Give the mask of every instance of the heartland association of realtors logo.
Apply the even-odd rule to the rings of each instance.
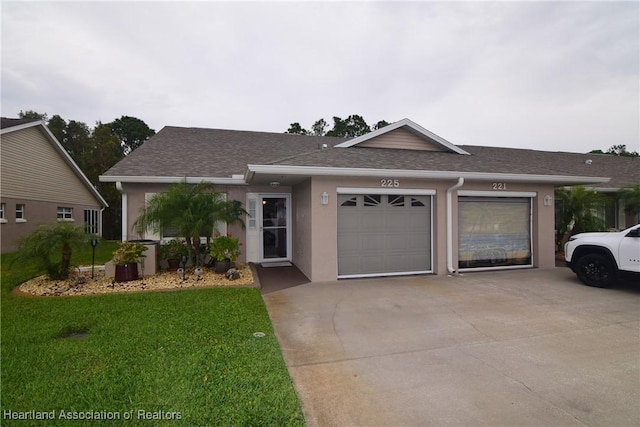
[[[182,416],[181,412],[169,411],[149,411],[142,409],[122,411],[97,411],[93,410],[87,411],[68,411],[64,410],[40,411],[33,410],[23,411],[3,410],[3,419],[14,420],[88,420],[99,421],[122,420],[181,420]]]

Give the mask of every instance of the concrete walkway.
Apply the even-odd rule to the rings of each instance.
[[[622,285],[609,290],[583,286],[567,268],[549,270],[525,270],[467,274],[458,277],[432,276],[353,280],[307,284],[266,294],[264,298],[309,426],[391,425],[476,426],[494,425],[525,426],[640,425],[640,286]]]

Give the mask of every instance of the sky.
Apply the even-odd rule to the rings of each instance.
[[[407,118],[456,145],[480,145],[557,151],[586,152],[624,143],[629,151],[640,151],[640,2],[246,2],[1,2],[1,115],[15,118],[20,110],[33,110],[87,123],[92,128],[98,120],[105,123],[125,115],[139,118],[158,132],[164,125],[276,132],[284,132],[293,121],[308,129],[320,117],[333,124],[333,116],[361,115],[370,125],[382,119],[391,122]]]

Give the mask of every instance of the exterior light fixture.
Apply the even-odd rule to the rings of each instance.
[[[280,182],[276,181],[273,181],[268,184],[273,188],[278,188],[280,186]]]
[[[321,204],[323,205],[327,205],[329,202],[329,196],[327,192],[325,191],[321,193]]]
[[[96,237],[92,237],[94,238],[91,238],[90,243],[92,247],[92,263],[91,276],[92,280],[94,279],[94,275],[95,257],[95,249],[98,243],[98,239]]]
[[[553,197],[549,195],[545,195],[543,199],[544,206],[551,206],[553,202]]]

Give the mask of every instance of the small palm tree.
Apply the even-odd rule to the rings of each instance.
[[[211,184],[203,183],[192,185],[183,181],[171,186],[167,192],[156,194],[148,200],[147,204],[141,211],[133,226],[141,233],[145,230],[159,232],[163,229],[176,229],[179,236],[184,238],[196,265],[200,265],[200,237],[204,235],[208,244],[215,231],[215,223],[220,222],[225,222],[229,224],[239,223],[244,228],[242,217],[246,212],[237,201],[227,201],[222,193],[216,192]]]
[[[51,224],[42,224],[32,233],[21,239],[18,244],[18,248],[15,260],[26,261],[34,260],[46,271],[49,278],[53,280],[66,280],[69,276],[71,263],[72,249],[88,241],[88,235],[85,234],[82,226],[76,226],[66,223],[55,223]],[[62,255],[59,262],[54,261],[55,255]]]
[[[567,233],[576,234],[591,231],[604,231],[606,226],[603,220],[597,216],[597,212],[605,206],[606,200],[603,195],[597,192],[587,189],[583,186],[576,186],[568,189],[562,188],[556,190],[557,209],[556,222],[556,241],[560,249],[567,234]]]
[[[640,214],[640,184],[635,184],[631,186],[624,188],[620,193],[619,200],[624,204],[624,208],[625,212],[629,215],[636,215]]]

